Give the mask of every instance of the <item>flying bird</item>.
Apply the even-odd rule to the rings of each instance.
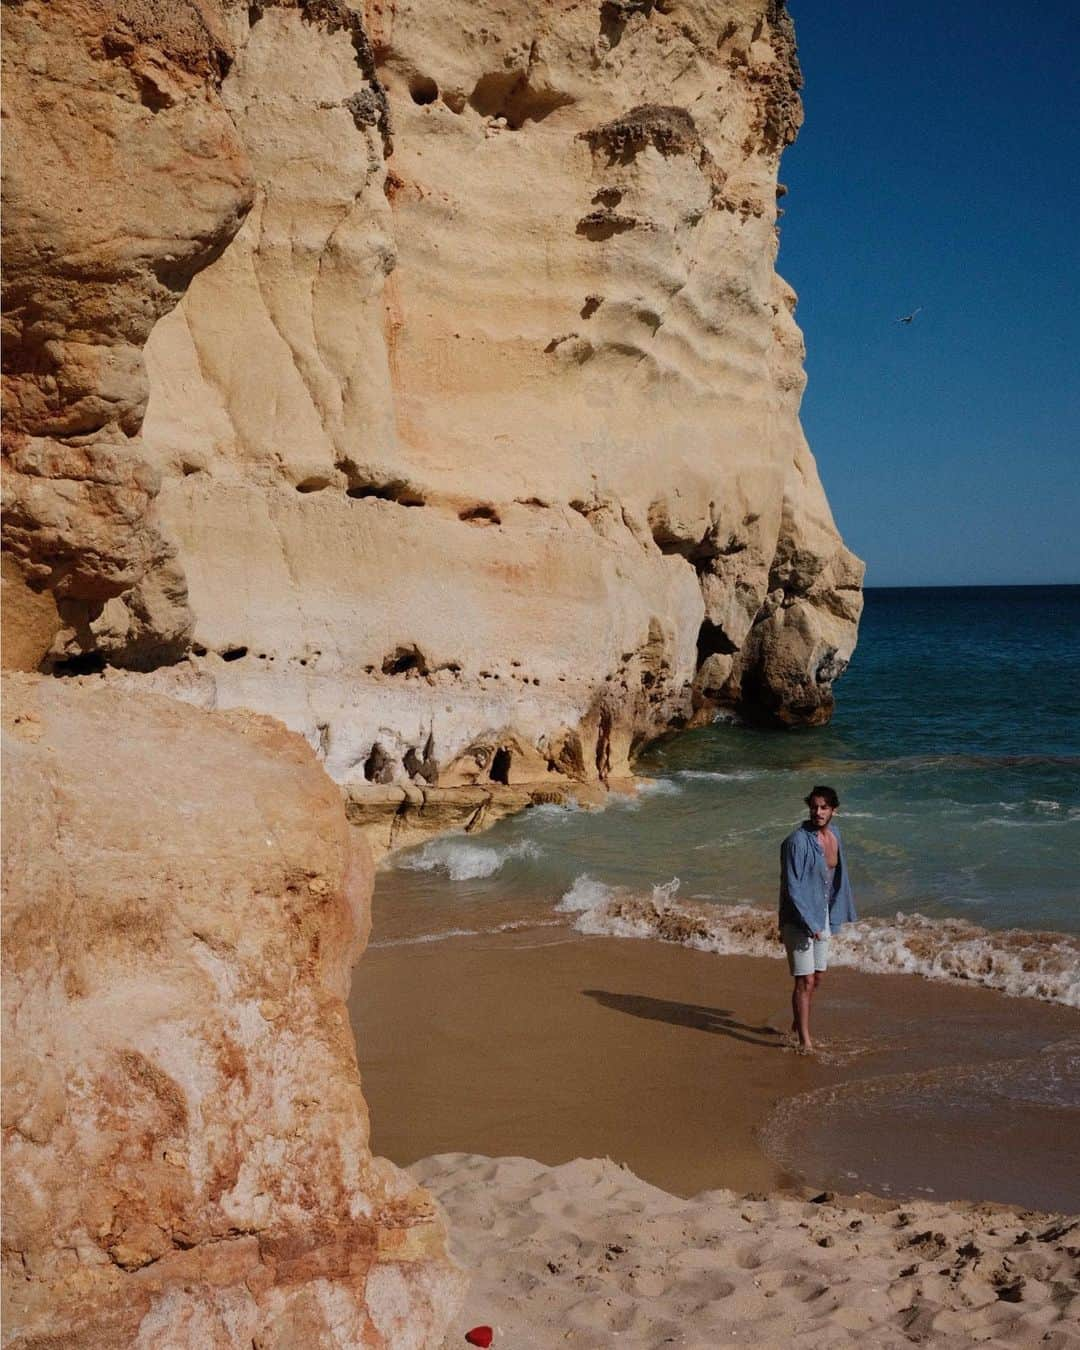
[[[910,313],[895,320],[897,323],[910,325],[914,320],[916,316],[924,307],[919,306]]]

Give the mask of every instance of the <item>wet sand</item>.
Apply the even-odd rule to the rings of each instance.
[[[1067,1008],[911,977],[830,971],[815,1011],[819,1055],[800,1057],[788,1044],[790,982],[782,960],[719,956],[656,942],[582,937],[560,928],[371,949],[355,972],[350,1006],[376,1151],[406,1165],[434,1153],[524,1155],[550,1165],[581,1157],[611,1158],[653,1185],[683,1197],[717,1187],[761,1193],[802,1186],[941,1200],[985,1200],[1059,1211],[1080,1211],[1080,1116],[1066,1081],[1080,1043],[1080,1013]]]

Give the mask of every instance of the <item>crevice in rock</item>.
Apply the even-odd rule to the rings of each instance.
[[[610,710],[602,706],[599,713],[597,737],[595,751],[595,763],[598,776],[602,781],[606,781],[610,773],[611,763],[611,736],[613,728],[613,718]]]
[[[389,104],[386,91],[378,76],[374,52],[365,29],[362,12],[344,0],[300,0],[300,11],[305,22],[318,24],[331,34],[340,31],[347,32],[353,49],[356,65],[368,82],[375,109],[372,124],[376,126],[382,139],[384,159],[390,157],[393,148]],[[248,8],[250,23],[252,9],[257,9],[261,18],[262,11],[275,0],[264,0]]]
[[[233,662],[242,659],[248,655],[248,648],[245,646],[236,646],[223,649],[219,654],[222,660],[229,662]]]
[[[587,295],[579,316],[583,319],[590,319],[603,303],[603,297],[596,295]]]

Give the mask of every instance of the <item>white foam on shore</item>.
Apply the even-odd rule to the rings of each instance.
[[[616,892],[611,886],[595,881],[587,874],[580,874],[571,887],[561,898],[555,907],[558,912],[586,912],[597,908],[615,896]]]
[[[845,927],[831,942],[830,963],[874,973],[900,973],[953,982],[982,985],[1016,997],[1027,997],[1080,1008],[1080,939],[1069,934],[1018,930],[990,931],[960,919],[935,919],[899,912],[892,918],[871,917]],[[661,940],[716,954],[781,957],[774,911],[750,904],[720,906],[675,901],[678,879],[654,887],[648,897],[609,887],[584,876],[579,878],[555,908],[579,912],[574,927],[584,934]]]
[[[392,938],[375,941],[368,944],[368,950],[432,944],[460,937],[480,937],[525,930],[542,929],[563,926],[561,920],[551,919],[547,920],[514,920],[483,928],[454,928],[402,938]]]
[[[636,796],[669,796],[680,795],[683,790],[679,784],[669,778],[642,778],[637,780],[636,789]]]
[[[524,840],[516,844],[499,846],[475,844],[453,836],[431,840],[416,852],[400,856],[393,865],[400,870],[445,872],[451,881],[460,881],[485,878],[494,875],[508,860],[539,857],[543,850],[533,840]]]

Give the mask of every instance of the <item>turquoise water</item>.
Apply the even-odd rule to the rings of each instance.
[[[837,713],[828,727],[774,733],[723,724],[669,738],[646,751],[636,768],[650,780],[636,798],[615,799],[602,812],[536,808],[477,837],[439,839],[397,858],[380,881],[381,913],[394,913],[392,936],[435,936],[451,928],[484,931],[506,923],[555,921],[561,909],[581,912],[608,895],[658,896],[715,912],[734,905],[774,905],[780,839],[802,819],[802,798],[816,782],[834,785],[860,914],[891,926],[870,931],[877,950],[897,941],[896,915],[960,921],[983,930],[1024,929],[1080,934],[1080,714],[1080,587],[869,590],[858,648],[849,671],[837,685]],[[852,962],[868,968],[925,969],[906,938],[905,956],[884,964],[865,952]],[[944,925],[941,949],[956,950],[958,925]],[[1079,970],[1069,985],[1065,1002],[1080,999]],[[1075,963],[1075,938],[1054,959]],[[971,958],[985,963],[986,943]]]

